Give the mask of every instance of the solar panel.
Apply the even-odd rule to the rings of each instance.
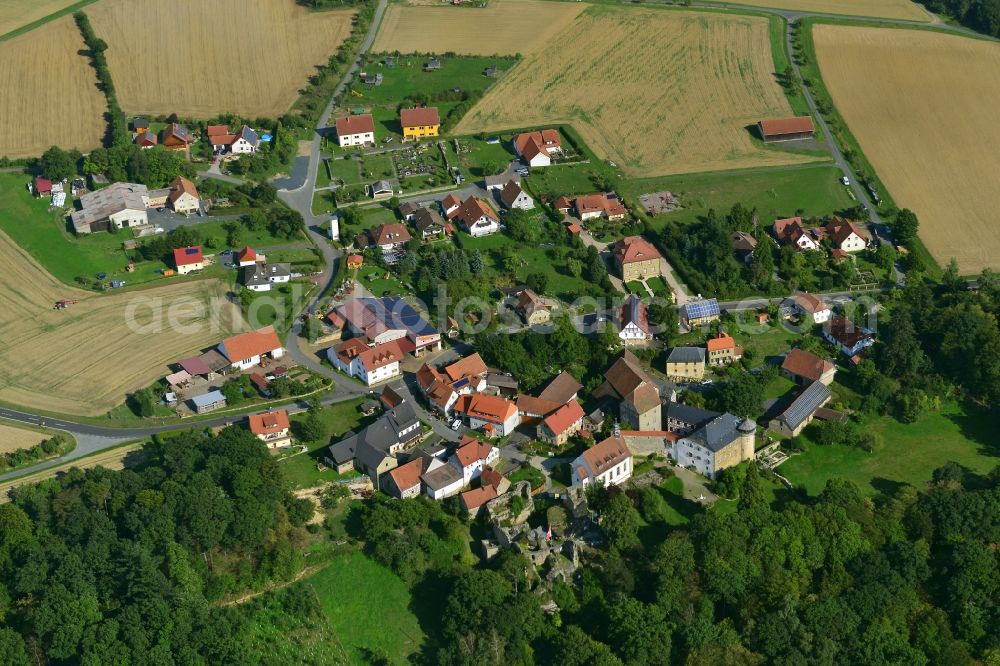
[[[712,316],[717,316],[720,312],[718,302],[715,298],[689,303],[685,306],[688,318],[691,319]]]
[[[783,414],[783,418],[790,427],[795,428],[813,413],[831,394],[830,389],[820,382],[814,382],[797,397]]]

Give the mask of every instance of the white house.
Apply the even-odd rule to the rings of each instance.
[[[824,227],[825,235],[831,240],[832,246],[845,252],[858,252],[864,250],[868,244],[868,239],[864,232],[853,223],[848,220],[836,217]]]
[[[499,196],[501,201],[506,208],[513,209],[529,210],[534,208],[534,201],[521,187],[519,183],[511,179],[504,187]]]
[[[177,213],[186,214],[197,212],[200,207],[200,197],[193,183],[184,177],[178,176],[168,184],[169,193],[167,199],[171,208]]]
[[[680,466],[692,469],[710,479],[716,479],[719,471],[754,458],[756,423],[749,419],[743,419],[732,414],[726,413],[714,417],[704,422],[693,431],[681,437],[671,444],[668,453]]]
[[[244,370],[261,364],[262,360],[266,357],[276,360],[284,357],[284,350],[272,325],[258,330],[237,335],[226,339],[218,345],[218,350],[230,363],[233,369]]]
[[[339,147],[360,146],[368,145],[375,143],[373,117],[369,114],[362,114],[336,119],[336,130]]]
[[[646,307],[636,294],[630,294],[626,299],[620,311],[619,326],[619,338],[626,344],[646,341],[652,338]]]
[[[775,236],[781,245],[789,244],[794,246],[800,250],[815,250],[819,249],[819,243],[802,227],[802,217],[776,219],[773,228]]]
[[[551,158],[562,154],[561,137],[558,131],[553,129],[545,129],[547,130],[527,132],[516,135],[513,141],[515,151],[530,167],[542,167],[551,166]]]
[[[241,129],[239,134],[236,135],[229,147],[231,154],[250,154],[256,152],[259,145],[260,141],[255,131],[244,124]]]
[[[510,434],[520,423],[519,412],[515,403],[500,397],[483,394],[466,394],[458,397],[454,404],[454,411],[465,416],[468,421],[470,428],[482,430],[491,436],[502,437]]]
[[[455,210],[448,216],[460,223],[472,237],[480,237],[498,232],[500,228],[500,222],[499,218],[492,208],[483,200],[474,196],[470,196]]]
[[[447,218],[451,219],[454,212],[458,210],[462,203],[460,199],[454,194],[448,194],[441,202],[442,211]]]
[[[583,487],[595,483],[600,483],[607,487],[613,485],[620,485],[629,479],[632,474],[632,455],[623,437],[619,436],[612,436],[586,450],[574,460],[571,466],[572,476],[572,486],[577,487]]]
[[[284,409],[249,416],[249,426],[252,433],[270,449],[291,446],[290,424],[287,413]]]
[[[498,459],[500,452],[497,447],[466,436],[461,440],[460,445],[451,458],[451,463],[462,473],[463,485],[467,485],[474,479],[481,475],[484,465],[490,465]]]
[[[832,310],[823,300],[812,294],[808,293],[800,293],[792,297],[796,310],[804,315],[811,316],[815,324],[822,324],[830,320],[832,314]]]
[[[290,282],[291,273],[291,265],[287,263],[268,264],[262,261],[258,261],[243,267],[243,282],[245,287],[256,292],[263,292],[270,291],[273,285]]]
[[[453,465],[434,460],[430,462],[428,469],[421,476],[421,480],[424,486],[426,495],[435,500],[441,500],[456,494],[466,485],[462,472]]]
[[[352,338],[328,350],[328,358],[338,369],[359,379],[369,386],[400,376],[400,364],[403,354],[397,343],[391,342],[370,347],[358,338]]]

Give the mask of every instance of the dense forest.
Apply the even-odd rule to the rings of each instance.
[[[295,591],[267,596],[256,603],[227,607],[217,602],[275,580],[289,579],[305,566],[301,545],[304,521],[312,514],[311,503],[290,497],[272,457],[246,429],[227,428],[214,438],[194,431],[147,447],[145,453],[152,461],[132,471],[75,470],[60,479],[18,489],[14,502],[0,505],[0,663],[10,666],[42,663],[102,665],[117,664],[230,664],[287,663],[274,658],[296,642],[322,640],[324,630],[315,601]],[[262,642],[260,615],[284,617],[284,626]]]
[[[919,0],[931,11],[953,17],[964,25],[991,36],[1000,38],[1000,0]]]

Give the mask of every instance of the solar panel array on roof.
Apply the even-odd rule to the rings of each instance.
[[[187,247],[189,248],[185,248],[185,254],[190,255],[194,255],[200,253],[200,248],[196,247]]]
[[[793,430],[801,424],[831,397],[831,392],[829,388],[820,382],[814,382],[799,395],[794,400],[781,417],[788,425]]]
[[[705,317],[716,316],[720,315],[720,309],[716,298],[692,302],[685,305],[687,315],[688,319],[696,319]]]

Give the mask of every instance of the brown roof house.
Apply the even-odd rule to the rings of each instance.
[[[811,116],[800,116],[791,118],[771,119],[759,120],[758,127],[761,138],[767,142],[801,140],[814,138],[814,126]]]
[[[802,217],[793,217],[791,218],[784,218],[775,220],[773,227],[774,234],[780,245],[791,245],[800,250],[819,250],[819,244],[815,238],[802,226]]]
[[[709,339],[706,343],[706,348],[709,365],[727,365],[732,363],[741,359],[743,350],[727,332],[721,332],[717,337]]]
[[[506,208],[511,209],[529,210],[534,208],[534,200],[522,189],[520,184],[514,180],[509,180],[501,191],[499,197],[501,202]]]
[[[586,450],[571,463],[572,477],[572,486],[577,487],[583,487],[595,483],[600,483],[606,487],[622,484],[632,476],[632,454],[623,437],[619,436],[612,436]]]
[[[737,259],[745,264],[749,264],[757,245],[757,241],[751,234],[741,231],[735,231],[730,236],[730,244]]]
[[[287,412],[282,409],[249,416],[249,423],[250,431],[269,448],[287,447],[291,445],[290,426]]]
[[[361,146],[374,144],[375,140],[374,134],[375,128],[371,114],[362,114],[336,119],[336,130],[339,147]]]
[[[824,235],[829,238],[834,249],[849,253],[862,251],[869,245],[869,235],[851,221],[835,216],[823,229]]]
[[[615,193],[597,193],[575,197],[574,206],[578,217],[582,221],[603,217],[611,221],[623,220],[628,212]]]
[[[518,296],[515,308],[520,315],[529,326],[548,324],[551,320],[551,312],[548,304],[531,289],[525,288]]]
[[[519,134],[514,137],[513,143],[516,154],[520,157],[531,167],[543,167],[550,166],[552,158],[563,154],[560,132],[553,129],[546,130],[527,132]]]
[[[376,247],[381,250],[384,263],[391,264],[397,263],[402,257],[411,238],[410,234],[406,226],[401,223],[392,223],[390,224],[383,224],[371,229],[364,235],[362,243],[366,243],[368,247]]]
[[[802,385],[807,385],[818,381],[828,386],[832,383],[836,373],[836,366],[830,361],[798,348],[794,348],[788,352],[781,366],[782,372],[791,380]]]
[[[441,215],[435,210],[421,207],[412,214],[411,220],[413,224],[420,233],[423,240],[442,237],[446,233],[445,228],[445,222]]]
[[[661,262],[662,256],[650,242],[640,236],[629,236],[615,242],[610,248],[623,281],[630,282],[661,275]]]
[[[595,391],[595,397],[611,397],[620,400],[620,419],[629,429],[642,431],[662,430],[661,403],[659,391],[656,384],[641,366],[638,359],[630,351],[624,351],[619,359],[615,361],[605,374],[605,382]]]
[[[190,135],[188,129],[184,126],[177,123],[170,123],[162,132],[162,139],[160,142],[165,148],[173,150],[183,150],[187,148],[190,142]]]
[[[496,233],[500,227],[500,220],[496,213],[488,203],[478,197],[470,196],[456,209],[448,214],[449,219],[459,222],[472,237],[478,237]]]

